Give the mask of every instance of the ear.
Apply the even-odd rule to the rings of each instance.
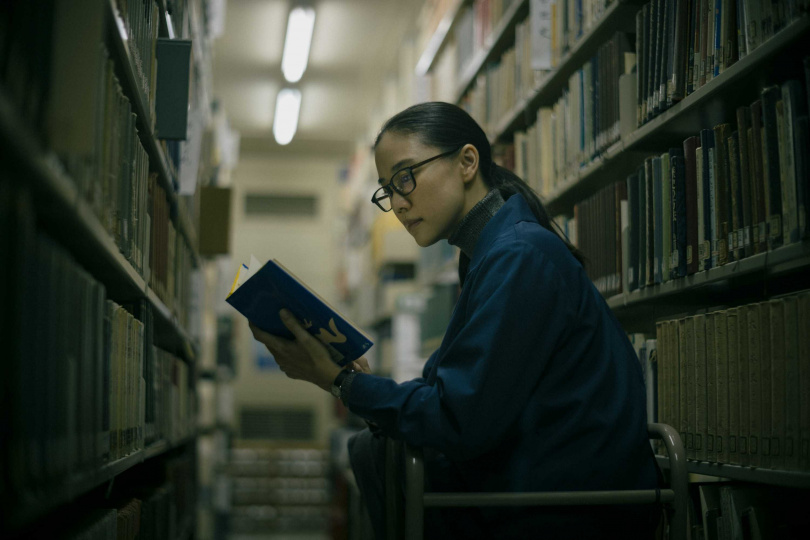
[[[476,176],[479,170],[479,154],[477,148],[473,145],[468,143],[461,148],[459,155],[463,181],[467,183],[471,182]]]

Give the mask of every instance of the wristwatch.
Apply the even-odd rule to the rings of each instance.
[[[351,369],[346,369],[341,371],[336,377],[331,387],[331,392],[334,397],[340,399],[341,395],[341,387],[346,377],[350,374],[355,373],[355,371]]]

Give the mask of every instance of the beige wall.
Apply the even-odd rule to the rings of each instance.
[[[239,165],[233,174],[234,208],[233,275],[238,264],[249,262],[252,253],[261,262],[274,258],[278,260],[332,304],[337,304],[335,276],[336,249],[333,231],[337,214],[338,175],[342,162],[335,159],[287,159],[249,154],[240,156]],[[333,425],[334,398],[312,384],[291,380],[278,371],[264,371],[256,369],[252,336],[244,318],[236,317],[238,369],[234,387],[236,417],[242,405],[313,407],[316,412],[318,441],[322,446],[328,443],[329,432]],[[319,196],[317,218],[251,218],[244,216],[244,199],[247,193],[268,194],[302,194]]]

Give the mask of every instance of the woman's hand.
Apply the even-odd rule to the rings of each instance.
[[[341,369],[331,359],[325,345],[303,328],[299,322],[288,310],[282,309],[280,315],[282,322],[294,334],[294,339],[290,340],[269,334],[250,324],[251,331],[256,339],[265,345],[274,357],[281,370],[290,378],[311,382],[328,392]],[[368,363],[363,359],[366,368],[368,368]]]
[[[371,370],[367,360],[365,357],[362,357],[352,362],[352,369],[357,372],[362,373],[370,374]]]

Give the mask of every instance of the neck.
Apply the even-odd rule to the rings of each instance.
[[[486,194],[480,201],[471,208],[455,229],[448,239],[449,244],[459,247],[467,257],[472,258],[473,253],[481,233],[488,222],[503,205],[504,201],[500,193],[497,189],[493,189]]]

